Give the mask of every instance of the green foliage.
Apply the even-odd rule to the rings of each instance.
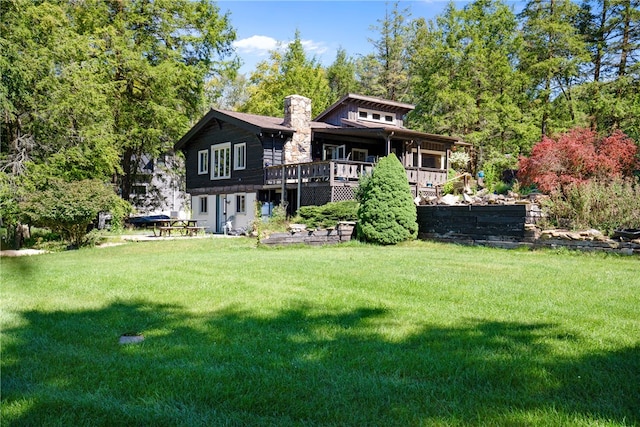
[[[522,50],[523,41],[518,29],[518,21],[510,7],[499,1],[476,1],[459,10],[451,2],[443,14],[432,21],[416,20],[413,25],[412,54],[409,59],[413,77],[412,88],[416,109],[409,115],[412,127],[431,132],[462,136],[477,148],[490,149],[503,153],[518,152],[521,147],[537,136],[528,113],[531,103],[522,87],[526,85],[527,77],[517,69],[518,58]]]
[[[513,170],[517,168],[517,159],[511,157],[498,154],[490,158],[482,164],[481,169],[485,172],[484,183],[484,187],[488,189],[491,192],[495,191],[499,193],[504,192],[505,184],[502,180],[504,172],[508,170]]]
[[[331,202],[321,206],[304,206],[298,209],[298,214],[301,222],[311,228],[323,228],[334,227],[340,221],[357,221],[358,201],[347,201]]]
[[[27,195],[20,205],[26,223],[51,229],[52,231],[60,233],[65,240],[78,247],[87,243],[86,238],[89,224],[96,219],[99,212],[111,212],[114,217],[113,221],[119,221],[127,210],[128,204],[118,197],[111,187],[97,180],[87,180],[68,182],[52,179],[46,189],[33,191]]]
[[[459,150],[451,153],[449,160],[451,164],[451,167],[457,171],[462,172],[467,170],[469,166],[470,158],[469,154],[463,150]]]
[[[581,184],[572,184],[564,188],[564,192],[556,191],[551,194],[550,198],[544,201],[544,206],[551,224],[555,226],[568,226],[574,229],[597,229],[610,236],[615,229],[623,228],[640,229],[640,180],[631,178],[617,178],[612,180],[594,180]]]
[[[444,184],[442,188],[443,194],[452,194],[454,191],[454,180],[458,174],[456,170],[450,168],[447,172],[447,180]]]
[[[271,51],[270,60],[259,63],[255,72],[251,74],[248,100],[239,110],[255,114],[279,117],[283,115],[284,109],[284,97],[295,94],[307,97],[312,100],[312,115],[314,116],[325,110],[331,101],[329,83],[324,69],[315,58],[307,58],[298,30],[294,39],[288,46],[287,50],[283,53],[277,50]]]
[[[358,220],[357,229],[359,239],[369,242],[386,245],[398,243],[402,241],[413,239],[417,236],[418,228],[417,221],[417,213],[404,168],[394,153],[382,158],[374,168],[370,177],[361,191],[362,199],[358,211]]]
[[[98,179],[108,181],[117,175],[124,197],[129,197],[132,179],[140,165],[134,160],[143,154],[154,157],[167,152],[188,127],[190,120],[202,111],[205,77],[223,74],[238,65],[233,59],[231,44],[235,37],[227,16],[220,15],[218,7],[213,2],[182,0],[148,2],[144,0],[58,2],[16,0],[2,3],[0,18],[0,105],[3,117],[3,132],[0,150],[7,155],[6,162],[19,165],[28,161],[47,165],[48,175],[59,176],[66,180]]]
[[[409,24],[410,8],[399,9],[399,2],[395,2],[389,11],[388,5],[384,18],[377,21],[378,25],[372,28],[379,32],[379,39],[370,39],[375,52],[362,61],[362,70],[368,69],[369,73],[365,78],[361,79],[361,83],[367,94],[395,101],[406,101],[409,95],[410,77],[408,56],[410,28]]]
[[[347,52],[340,47],[337,52],[335,61],[327,68],[327,78],[329,82],[329,86],[331,93],[330,98],[333,100],[337,100],[349,93],[359,93],[358,84],[356,77],[356,68],[355,61],[347,56]]]

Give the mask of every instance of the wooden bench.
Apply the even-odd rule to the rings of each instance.
[[[186,226],[185,229],[189,235],[189,236],[193,236],[198,234],[200,232],[204,232],[205,228],[206,227],[200,226]]]
[[[162,226],[158,228],[159,230],[159,236],[163,237],[163,235],[167,236],[171,236],[171,231],[176,230],[182,230],[186,229],[184,227],[166,226]]]

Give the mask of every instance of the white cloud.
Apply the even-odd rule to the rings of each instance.
[[[262,56],[266,55],[271,51],[278,49],[285,49],[291,41],[279,41],[269,36],[257,35],[253,35],[253,36],[236,41],[233,44],[240,54],[252,54]],[[328,49],[324,43],[311,40],[301,40],[302,45],[306,52],[312,54],[324,54]]]
[[[328,49],[322,42],[317,42],[310,40],[301,40],[301,43],[306,52],[312,54],[321,54],[325,53]]]
[[[232,44],[240,53],[251,54],[265,55],[269,52],[279,47],[279,42],[271,37],[259,35],[255,35],[248,38],[236,41]]]

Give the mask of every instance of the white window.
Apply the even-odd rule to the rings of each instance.
[[[211,146],[212,161],[211,179],[219,179],[230,178],[231,158],[231,143],[224,143]]]
[[[209,151],[207,150],[202,150],[198,151],[198,174],[207,174],[208,172],[209,158]]]
[[[246,168],[246,143],[234,144],[234,170],[241,170]]]
[[[356,161],[363,162],[367,162],[368,150],[364,149],[359,149],[355,148],[351,150],[351,160]]]
[[[323,144],[323,160],[330,160],[345,159],[346,151],[346,145],[340,145],[340,146],[328,144]]]
[[[362,108],[358,110],[358,115],[359,119],[363,120],[386,123],[395,124],[396,120],[396,116],[395,113],[385,113],[378,111],[370,110]]]
[[[245,195],[236,195],[236,213],[246,213],[246,199]]]
[[[200,207],[199,212],[202,214],[204,214],[208,212],[208,197],[206,196],[203,196],[199,197],[199,203]]]

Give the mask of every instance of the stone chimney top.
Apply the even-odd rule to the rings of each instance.
[[[290,142],[285,145],[285,163],[292,163],[310,162],[312,160],[311,151],[311,99],[298,95],[291,95],[284,98],[284,118],[283,125],[292,128],[295,132]]]
[[[309,127],[311,120],[311,99],[298,95],[291,95],[284,98],[284,121],[283,125],[296,129],[303,127]]]

